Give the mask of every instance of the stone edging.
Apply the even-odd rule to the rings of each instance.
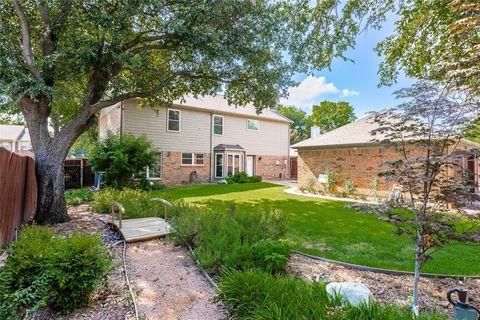
[[[339,201],[356,203],[369,204],[380,204],[380,202],[376,201],[357,199],[346,198],[329,196],[322,195],[302,192],[296,187],[290,187],[283,190],[286,193],[294,195],[308,197],[312,198],[316,198],[328,200]]]

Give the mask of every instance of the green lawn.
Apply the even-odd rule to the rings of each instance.
[[[414,266],[413,254],[413,247],[407,237],[394,235],[395,227],[389,223],[379,221],[375,215],[364,214],[358,213],[351,209],[346,209],[344,202],[315,199],[287,194],[282,191],[284,187],[266,183],[255,183],[253,184],[219,185],[198,185],[175,188],[152,192],[154,196],[174,201],[181,199],[216,210],[227,210],[234,202],[237,210],[280,209],[286,216],[290,227],[287,236],[291,240],[296,244],[296,249],[308,253],[352,263],[369,266],[412,271]],[[423,272],[473,275],[480,275],[480,246],[456,243],[452,244],[435,253],[433,260],[424,267]]]

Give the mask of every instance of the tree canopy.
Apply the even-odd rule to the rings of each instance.
[[[307,121],[307,116],[306,112],[299,108],[294,106],[278,106],[277,111],[294,122],[290,125],[290,143],[294,144],[309,138],[310,132],[310,125]]]
[[[323,101],[318,105],[314,105],[312,109],[312,114],[308,117],[308,121],[310,125],[314,125],[319,127],[321,133],[327,132],[356,120],[353,106],[349,103],[344,101],[337,102],[327,101]]]
[[[400,18],[396,24],[395,32],[377,46],[377,50],[384,59],[380,67],[381,84],[393,84],[401,70],[410,77],[448,82],[451,88],[462,91],[468,89],[470,94],[478,95],[480,87],[480,42],[480,4],[475,0],[434,0],[430,1],[418,0],[405,0],[398,10]]]
[[[23,114],[30,132],[35,155],[38,186],[38,202],[36,220],[41,223],[64,221],[68,219],[63,194],[64,188],[62,162],[74,141],[94,123],[100,110],[128,99],[140,99],[140,105],[157,108],[187,94],[199,95],[216,93],[222,89],[230,103],[241,105],[251,102],[259,109],[275,106],[280,95],[293,84],[292,75],[296,72],[308,72],[329,66],[334,57],[345,58],[342,53],[354,46],[357,34],[366,27],[378,27],[383,20],[386,12],[392,8],[394,0],[372,0],[368,1],[348,0],[319,1],[314,5],[308,0],[284,1],[192,0],[10,0],[0,2],[0,96],[7,96]]]

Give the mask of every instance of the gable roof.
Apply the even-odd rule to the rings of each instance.
[[[241,116],[257,118],[263,118],[283,122],[292,123],[293,121],[277,112],[276,110],[270,109],[264,109],[258,115],[254,104],[249,104],[242,106],[230,105],[223,94],[212,95],[200,96],[196,98],[191,95],[186,95],[183,99],[178,99],[172,102],[174,105],[183,106],[201,110],[212,111],[222,114],[235,114]]]
[[[320,135],[316,137],[307,139],[291,146],[293,148],[325,147],[342,146],[363,145],[375,143],[374,139],[382,139],[382,135],[378,134],[374,137],[370,132],[378,127],[378,123],[375,122],[373,114],[353,122]]]
[[[28,129],[21,125],[0,125],[0,140],[22,141],[30,141],[30,136],[28,130]]]
[[[378,132],[375,136],[370,133],[379,127],[379,124],[375,120],[375,115],[372,114],[363,118],[320,135],[314,138],[310,138],[293,145],[290,147],[295,149],[308,148],[319,148],[340,147],[361,146],[373,144],[378,144],[382,140],[386,138],[386,135]],[[480,148],[479,144],[464,139],[460,139],[462,143],[474,148]]]

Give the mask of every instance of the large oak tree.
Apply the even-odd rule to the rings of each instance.
[[[54,223],[68,220],[64,196],[63,161],[74,141],[94,124],[101,109],[128,99],[139,98],[141,106],[157,107],[188,94],[212,94],[223,89],[229,102],[241,105],[252,101],[258,109],[275,106],[279,96],[292,82],[291,77],[294,72],[308,72],[315,68],[323,68],[355,43],[355,36],[367,25],[378,26],[392,2],[375,0],[319,1],[314,5],[309,1],[174,0],[5,0],[0,3],[0,96],[6,96],[23,115],[30,131],[36,162],[38,193],[36,220],[40,223]]]

